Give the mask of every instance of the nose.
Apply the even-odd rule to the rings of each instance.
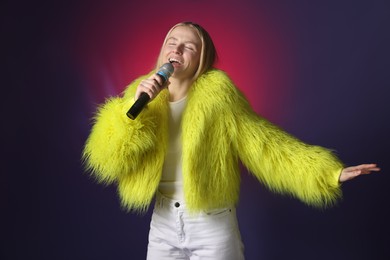
[[[175,47],[172,51],[173,53],[178,54],[182,54],[182,46],[180,45],[179,45],[175,46]]]

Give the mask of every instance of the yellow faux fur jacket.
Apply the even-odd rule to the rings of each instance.
[[[238,202],[240,182],[239,159],[256,178],[273,191],[291,195],[308,204],[321,207],[331,205],[342,195],[338,179],[343,165],[329,150],[322,147],[309,145],[290,135],[258,115],[253,111],[245,98],[223,71],[214,68],[196,80],[189,91],[187,107],[183,113],[182,125],[183,165],[183,178],[186,204],[192,211],[201,211],[234,205]],[[143,211],[148,208],[157,190],[161,176],[168,143],[168,90],[163,90],[140,114],[135,121],[130,119],[125,114],[133,103],[135,90],[140,82],[146,75],[136,80],[127,88],[122,96],[108,99],[98,110],[94,119],[94,124],[83,151],[83,160],[87,169],[101,182],[117,184],[122,205],[129,210]]]

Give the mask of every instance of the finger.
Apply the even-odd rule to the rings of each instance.
[[[134,100],[137,100],[139,97],[141,95],[143,86],[141,84],[143,83],[140,83],[140,86],[139,84],[136,90],[135,97],[134,95]]]
[[[143,80],[137,88],[135,96],[135,99],[138,99],[141,94],[141,93],[145,93],[149,95],[150,98],[152,98],[154,94],[153,95],[154,91],[153,89],[150,85],[146,80]]]
[[[372,168],[361,169],[362,174],[371,174],[369,173],[380,171],[380,168],[376,167]]]
[[[376,164],[360,164],[362,165],[353,166],[345,168],[349,171],[359,170],[370,169],[376,169],[376,167],[377,169]]]
[[[380,171],[380,168],[375,164],[366,164],[362,165],[359,165],[359,169],[361,170],[362,174],[368,174],[374,171]]]
[[[152,87],[148,86],[144,86],[146,87],[143,87],[141,93],[143,92],[144,93],[148,94],[151,100],[152,99],[153,99],[155,95],[155,91]]]
[[[153,85],[159,89],[163,88],[161,87],[163,86],[159,83],[161,82],[159,82],[155,79],[153,79],[154,83],[153,81],[154,84]]]
[[[376,167],[372,168],[367,168],[355,169],[357,168],[353,169],[349,169],[348,168],[347,173],[352,175],[356,177],[356,176],[370,174],[375,171],[380,171],[380,168]]]
[[[154,80],[160,88],[162,88],[164,84],[164,83],[163,79],[159,76],[155,74],[150,77],[150,78]]]
[[[152,79],[147,79],[146,82],[146,87],[150,89],[153,93],[153,94],[157,93],[161,90],[161,86],[159,82],[154,78],[150,78]]]
[[[374,164],[362,164],[354,167],[357,167],[359,169],[374,168],[378,165]]]

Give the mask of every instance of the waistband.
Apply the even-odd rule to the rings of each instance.
[[[169,198],[165,196],[159,192],[157,192],[156,195],[156,205],[154,206],[161,208],[165,208],[179,210],[184,210],[186,209],[186,205],[184,201],[182,200],[177,200]],[[222,213],[229,212],[236,212],[236,210],[235,206],[228,206],[230,207],[218,208],[214,209],[205,211],[198,212],[198,214],[213,215],[218,215]]]
[[[165,196],[159,192],[157,192],[156,197],[156,206],[163,207],[167,207],[179,209],[177,208],[185,208],[185,204],[184,200],[177,200],[169,198]]]

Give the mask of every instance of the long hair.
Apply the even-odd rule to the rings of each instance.
[[[193,28],[197,33],[200,39],[202,44],[201,49],[199,66],[192,79],[195,80],[201,75],[211,69],[212,69],[215,62],[217,58],[217,54],[216,49],[212,40],[208,32],[204,28],[197,24],[192,22],[182,22],[173,26],[168,32],[165,38],[162,46],[160,52],[159,56],[157,60],[156,69],[160,68],[164,62],[162,52],[170,34],[176,27],[181,26],[187,26]]]

